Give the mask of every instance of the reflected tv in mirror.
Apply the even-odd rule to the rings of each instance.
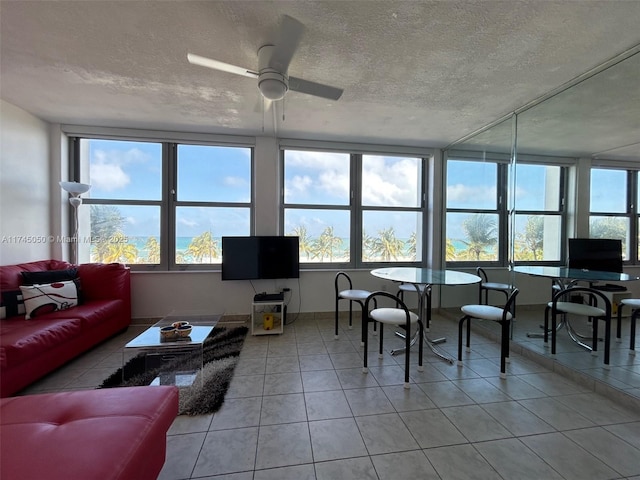
[[[245,280],[299,278],[299,236],[256,236],[230,237],[222,237],[222,280]]]
[[[623,272],[622,250],[622,244],[621,240],[614,239],[586,238],[569,238],[568,267],[574,269],[580,269],[621,273]]]

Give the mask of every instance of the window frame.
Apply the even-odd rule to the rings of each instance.
[[[626,172],[626,207],[624,212],[593,212],[591,202],[591,187],[589,192],[588,233],[591,238],[591,218],[596,217],[621,218],[627,219],[629,227],[628,236],[628,258],[624,259],[623,265],[636,265],[640,263],[640,209],[637,202],[640,201],[640,168],[630,168],[630,165],[619,165],[614,162],[604,164],[596,162],[591,165],[589,172],[590,184],[593,170],[609,170],[622,171]]]
[[[428,182],[428,172],[427,167],[430,156],[414,152],[404,152],[402,148],[380,151],[346,147],[342,149],[310,146],[281,145],[279,163],[281,189],[279,203],[279,234],[284,235],[289,234],[285,230],[285,211],[300,209],[310,210],[335,210],[348,211],[350,215],[350,260],[346,262],[304,262],[301,257],[300,264],[301,269],[333,270],[340,269],[370,269],[388,266],[421,266],[426,263],[428,230],[427,215],[428,215],[426,189]],[[285,203],[285,151],[330,152],[348,154],[350,178],[348,205],[315,204]],[[362,260],[363,250],[362,234],[364,213],[370,211],[412,211],[418,213],[422,226],[421,234],[422,238],[420,255],[421,260],[410,262],[406,261],[380,262],[366,262]],[[362,204],[363,155],[405,158],[416,158],[420,163],[421,172],[419,186],[420,190],[418,206],[414,207],[366,206]]]
[[[156,264],[133,263],[127,265],[134,271],[221,271],[221,263],[194,263],[182,264],[176,263],[176,208],[187,206],[222,207],[240,207],[249,209],[249,235],[253,235],[255,226],[255,141],[250,141],[248,137],[238,137],[207,135],[166,136],[162,135],[135,135],[129,131],[118,129],[79,129],[71,127],[64,132],[68,135],[69,171],[70,179],[77,181],[88,180],[88,172],[83,169],[80,147],[82,140],[107,140],[136,143],[145,142],[159,143],[162,147],[161,200],[104,199],[87,197],[83,199],[83,205],[125,205],[160,206],[160,262]],[[177,151],[179,145],[198,145],[216,147],[236,147],[250,149],[250,202],[198,201],[178,200],[177,182],[178,164]]]
[[[511,261],[516,265],[534,264],[544,266],[557,266],[564,265],[566,256],[566,243],[568,227],[566,204],[569,160],[564,158],[540,157],[529,155],[523,156],[517,160],[515,166],[522,164],[526,165],[557,166],[561,168],[561,173],[558,211],[542,210],[527,210],[519,209],[516,202],[513,214],[518,215],[525,214],[529,215],[560,216],[561,239],[560,252],[560,259],[556,261],[515,260],[511,258],[510,247],[510,238],[509,211],[511,190],[510,185],[510,170],[512,166],[508,154],[452,150],[448,152],[443,165],[444,178],[443,187],[443,202],[445,234],[442,239],[444,250],[448,239],[446,231],[447,217],[449,213],[487,214],[498,215],[498,231],[497,236],[499,244],[497,248],[498,260],[447,260],[445,252],[444,259],[447,268],[470,268],[478,266],[491,267],[508,267]],[[489,162],[496,164],[496,209],[451,208],[447,207],[448,165],[449,161],[461,161],[485,163]]]

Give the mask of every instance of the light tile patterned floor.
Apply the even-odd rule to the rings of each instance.
[[[387,350],[401,346],[401,340],[385,331],[385,354],[379,360],[375,346],[379,338],[370,334],[369,374],[363,374],[358,322],[350,331],[342,320],[340,340],[334,340],[332,319],[300,319],[287,326],[281,336],[248,337],[223,408],[214,415],[177,418],[168,435],[168,459],[159,478],[163,480],[192,479],[244,480],[427,479],[594,479],[640,478],[640,412],[604,396],[521,355],[513,353],[506,380],[499,379],[499,348],[495,342],[475,332],[472,336],[472,352],[464,354],[464,366],[449,365],[425,349],[425,371],[417,371],[417,348],[411,351],[411,389],[402,388],[404,356],[391,356]],[[143,328],[135,325],[128,332],[113,339],[30,387],[25,393],[94,387],[121,363],[121,347]],[[430,335],[449,338],[441,347],[451,355],[456,355],[457,323],[436,315]]]

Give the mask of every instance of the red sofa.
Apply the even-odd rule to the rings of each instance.
[[[41,480],[99,479],[104,480],[156,480],[164,464],[166,453],[166,434],[178,412],[178,387],[159,386],[155,387],[133,387],[54,393],[0,399],[0,479]]]
[[[93,263],[77,265],[77,274],[83,299],[82,303],[69,309],[56,311],[26,320],[24,314],[0,319],[0,397],[12,395],[36,380],[118,332],[127,328],[131,321],[130,271],[128,267],[118,263],[106,264]],[[23,279],[22,272],[60,271],[74,266],[66,262],[55,260],[45,260],[15,265],[0,266],[0,292],[3,302],[10,292],[18,291]]]

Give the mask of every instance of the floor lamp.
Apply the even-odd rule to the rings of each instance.
[[[73,263],[78,264],[78,208],[82,203],[82,198],[79,196],[89,191],[92,185],[75,182],[61,181],[60,184],[61,188],[69,193],[69,203],[74,207],[74,230],[72,239],[73,245]]]

